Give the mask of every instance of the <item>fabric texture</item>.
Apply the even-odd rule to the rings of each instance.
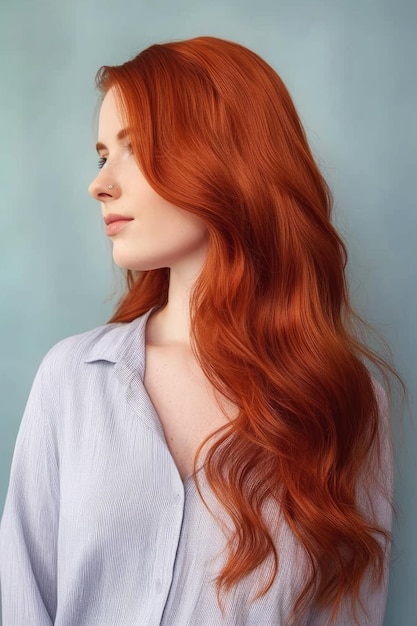
[[[218,604],[214,580],[224,562],[225,537],[230,530],[228,521],[204,481],[204,471],[198,470],[204,495],[221,523],[216,522],[200,498],[192,477],[182,481],[165,441],[163,430],[143,383],[145,364],[145,326],[150,312],[129,323],[111,323],[60,341],[46,354],[35,377],[18,434],[0,534],[0,562],[3,626],[269,626],[288,625],[290,610],[307,576],[307,560],[273,505],[265,512],[274,531],[280,560],[278,575],[266,596],[250,602],[267,574],[267,563],[248,576],[227,597],[223,614]],[[364,586],[363,601],[369,617],[360,614],[361,626],[382,625],[386,597],[387,577],[382,588],[372,591]],[[391,513],[389,504],[377,489],[365,496],[380,524],[390,529]],[[329,623],[329,614],[311,611],[298,625],[323,626]],[[385,483],[390,490],[392,468],[390,448],[384,447]],[[337,619],[337,626],[353,626],[350,606],[342,607]],[[381,413],[387,418],[386,402],[380,386]]]

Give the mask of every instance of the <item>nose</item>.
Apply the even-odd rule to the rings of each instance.
[[[114,182],[110,181],[108,175],[103,175],[104,173],[102,169],[95,179],[91,183],[88,188],[88,191],[92,197],[100,202],[104,202],[108,199],[116,197],[120,192],[118,186]]]

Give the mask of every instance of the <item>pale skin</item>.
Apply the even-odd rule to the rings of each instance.
[[[190,326],[189,303],[192,289],[206,258],[208,246],[208,233],[204,223],[199,217],[172,204],[159,196],[145,179],[130,148],[129,136],[118,137],[124,126],[119,110],[117,97],[112,88],[105,96],[100,111],[97,149],[104,165],[89,187],[90,194],[100,202],[103,218],[111,213],[133,218],[127,226],[111,237],[113,244],[113,258],[116,264],[125,269],[146,270],[170,267],[169,297],[167,305],[153,313],[146,324],[146,362],[144,384],[162,423],[168,446],[182,479],[188,478],[193,472],[195,452],[206,437],[228,421],[234,412],[234,408],[216,393],[203,373],[190,347]]]

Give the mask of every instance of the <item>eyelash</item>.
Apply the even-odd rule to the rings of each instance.
[[[107,160],[106,158],[102,157],[98,160],[98,168],[101,169],[105,164]],[[131,155],[133,152],[131,144],[128,144],[126,147]]]

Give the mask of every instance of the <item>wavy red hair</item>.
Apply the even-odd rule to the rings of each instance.
[[[291,97],[277,73],[256,54],[238,44],[209,36],[152,46],[121,66],[100,68],[95,82],[103,95],[113,86],[119,95],[121,110],[131,133],[132,148],[145,177],[160,196],[185,210],[200,215],[211,234],[207,260],[196,284],[191,303],[193,348],[210,383],[238,407],[238,417],[212,440],[204,461],[208,483],[237,528],[226,564],[218,579],[218,590],[227,590],[272,555],[274,567],[260,594],[267,592],[279,567],[279,554],[261,513],[269,498],[275,498],[287,523],[303,546],[311,563],[311,574],[294,608],[294,616],[313,601],[318,607],[331,607],[335,617],[339,604],[347,595],[356,606],[364,577],[370,572],[375,585],[382,580],[388,532],[364,516],[355,496],[370,453],[379,454],[379,413],[375,389],[365,361],[393,374],[393,369],[360,341],[355,330],[358,319],[350,307],[345,276],[346,248],[331,223],[332,195],[315,162]],[[166,304],[170,271],[163,269],[140,273],[127,271],[127,291],[109,322],[128,322],[157,305]]]

